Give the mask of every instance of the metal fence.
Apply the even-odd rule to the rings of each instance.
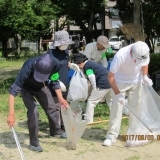
[[[25,40],[24,42],[23,40],[22,47],[27,47],[31,50],[34,51],[38,51],[38,43],[36,42],[30,42]]]

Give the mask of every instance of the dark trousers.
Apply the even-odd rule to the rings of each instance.
[[[58,104],[55,103],[52,97],[51,93],[48,88],[44,87],[39,91],[35,92],[22,88],[21,91],[21,95],[24,103],[27,109],[27,118],[28,118],[27,122],[29,131],[30,143],[32,145],[37,146],[39,145],[38,134],[39,128],[38,111],[34,98],[35,97],[42,107],[46,114],[49,120],[50,127],[50,131],[51,129],[53,135],[57,134],[61,134],[62,131],[59,122],[58,122],[60,118],[59,109],[60,111]]]
[[[61,106],[59,102],[57,97],[53,97],[53,100],[57,107],[57,115],[59,110],[59,117],[58,115],[59,120],[58,118],[57,122],[59,125],[60,127],[61,125],[61,129],[64,130],[64,125],[61,113]],[[52,124],[49,119],[50,133],[50,135],[54,135],[54,131],[52,127],[51,128]],[[63,95],[63,98],[66,99],[66,95]]]

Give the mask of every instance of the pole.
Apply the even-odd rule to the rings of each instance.
[[[11,127],[13,135],[17,145],[20,155],[22,160],[26,160],[22,151],[19,141],[13,126],[12,125],[12,129]]]
[[[130,107],[126,104],[125,106],[133,113],[133,115],[146,127],[152,134],[153,132],[141,119],[132,111]]]

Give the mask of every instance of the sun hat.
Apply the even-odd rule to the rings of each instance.
[[[104,48],[109,48],[110,46],[108,38],[105,36],[99,36],[97,39],[97,43],[101,44]]]
[[[70,38],[69,40],[69,35],[67,31],[63,30],[62,30],[60,31],[55,32],[53,46],[54,46],[69,45],[74,43],[76,42],[73,42]]]
[[[139,41],[137,42],[135,42],[132,47],[132,52],[133,58],[136,64],[137,65],[141,66],[145,66],[149,64],[150,58],[150,54],[149,52],[150,50],[148,46],[145,42]]]
[[[38,82],[45,82],[48,78],[51,72],[52,72],[53,66],[53,61],[50,56],[49,54],[45,54],[45,55],[39,57],[36,62],[35,65],[34,75],[34,79]]]

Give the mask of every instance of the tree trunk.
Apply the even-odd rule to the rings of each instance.
[[[97,30],[97,25],[98,24],[94,23],[94,28],[96,39],[98,37]]]
[[[8,57],[7,46],[7,40],[3,40],[2,43],[2,57],[7,58]]]
[[[14,38],[16,46],[16,49],[17,51],[15,55],[16,56],[20,55],[20,51],[21,43],[21,35],[17,34],[16,34]]]
[[[42,37],[39,37],[38,40],[38,53],[39,55],[41,50],[42,46],[41,48],[42,41]]]
[[[134,0],[134,6],[133,11],[134,23],[133,21],[134,25],[140,25],[140,0]]]
[[[150,49],[150,53],[153,53],[154,51],[154,47],[152,37],[151,39],[148,35],[145,41],[149,47]]]

